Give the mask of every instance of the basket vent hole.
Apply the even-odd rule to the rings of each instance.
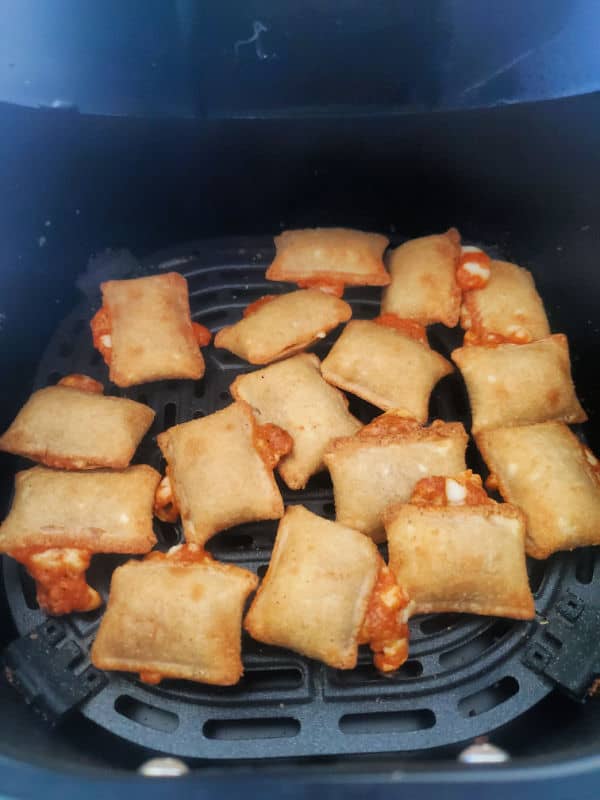
[[[506,620],[500,620],[486,629],[477,637],[451,650],[441,653],[439,657],[440,664],[445,668],[450,669],[461,668],[474,661],[482,655],[486,650],[497,642],[511,629],[513,624]]]
[[[164,410],[164,417],[163,415],[165,429],[172,427],[176,421],[177,406],[175,402],[170,402],[165,405]]]
[[[435,725],[436,719],[434,712],[428,709],[417,709],[407,711],[379,712],[343,715],[339,721],[339,729],[346,734],[384,734],[394,732],[405,733],[429,729]]]
[[[116,700],[114,706],[116,712],[121,715],[145,727],[167,733],[172,733],[179,727],[179,717],[174,713],[151,705],[141,701],[128,695],[120,695]]]
[[[592,582],[594,570],[594,557],[592,553],[589,549],[583,549],[577,555],[577,559],[575,571],[576,580],[581,584],[587,585]]]
[[[284,667],[286,668],[268,669],[256,669],[246,668],[245,673],[240,685],[245,690],[254,692],[265,691],[278,691],[299,688],[303,682],[303,673],[301,669],[296,667]]]
[[[508,700],[518,693],[519,689],[519,682],[513,677],[508,676],[487,687],[460,700],[458,704],[458,709],[462,716],[467,717],[475,717],[487,712],[500,705]]]
[[[460,619],[460,615],[456,614],[439,614],[434,616],[423,619],[419,624],[421,632],[425,635],[430,635],[439,633],[450,628]]]
[[[277,717],[273,718],[217,720],[208,720],[203,727],[203,733],[209,739],[235,741],[240,740],[288,738],[296,736],[300,730],[300,722],[292,717]]]

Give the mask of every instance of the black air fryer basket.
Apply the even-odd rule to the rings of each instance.
[[[236,320],[247,303],[286,286],[265,282],[264,273],[273,256],[273,235],[285,228],[337,224],[383,232],[395,243],[455,225],[467,241],[532,270],[554,330],[569,336],[575,384],[591,421],[576,432],[596,451],[600,450],[600,395],[596,359],[600,336],[599,228],[600,61],[593,46],[594,7],[585,3],[504,4],[483,14],[480,4],[441,1],[425,9],[345,2],[336,8],[314,4],[296,13],[268,2],[209,12],[192,2],[105,3],[93,10],[65,0],[51,4],[7,2],[0,81],[0,145],[2,264],[0,271],[0,425],[4,430],[30,392],[77,371],[107,382],[107,369],[90,341],[89,320],[100,304],[100,281],[177,270],[188,278],[193,319],[215,330]],[[461,797],[598,797],[600,714],[589,689],[600,673],[600,550],[588,548],[528,564],[537,613],[531,623],[447,613],[412,620],[410,658],[395,676],[382,678],[362,651],[357,668],[345,673],[244,637],[245,675],[238,686],[224,688],[171,680],[152,687],[124,674],[98,672],[89,663],[89,651],[103,610],[50,619],[37,607],[34,584],[17,561],[3,559],[0,637],[5,667],[0,687],[0,796],[108,796],[238,797],[283,792],[288,796]],[[210,346],[204,380],[165,382],[109,391],[153,406],[157,417],[135,460],[162,468],[155,434],[174,424],[208,414],[230,403],[228,386],[249,364]],[[218,535],[207,546],[215,557],[265,575],[277,524],[247,524]],[[433,392],[430,416],[470,424],[464,384],[456,373]],[[300,494],[283,490],[285,502],[301,502],[324,517],[334,518],[331,482],[322,472]],[[353,288],[344,294],[357,318],[376,316],[380,290]],[[106,600],[112,569],[126,558],[97,555],[88,576]],[[0,453],[2,514],[9,507],[18,460]],[[430,341],[445,356],[460,343],[461,333],[434,325]],[[156,521],[160,549],[182,540],[179,528]],[[350,409],[366,423],[376,410],[355,398]],[[162,778],[147,778],[150,760],[163,755],[179,760],[153,766]],[[314,348],[322,357],[338,331]],[[472,447],[470,467],[485,469]]]

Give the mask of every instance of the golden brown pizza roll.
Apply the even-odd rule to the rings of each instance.
[[[507,342],[521,344],[545,338],[550,335],[550,328],[544,307],[530,272],[514,264],[502,261],[492,261],[490,267],[490,277],[486,287],[464,292],[461,313],[461,326],[466,331],[465,344],[482,345],[488,343],[500,343]]]
[[[282,497],[272,474],[277,459],[268,437],[274,432],[268,427],[265,431],[257,424],[249,407],[240,401],[206,417],[174,426],[158,436],[157,441],[167,462],[167,474],[172,490],[174,503],[181,516],[184,534],[188,542],[202,544],[219,531],[246,522],[280,518],[284,511]],[[292,441],[284,434],[284,453],[289,450]]]
[[[302,351],[326,336],[328,332],[351,317],[352,309],[345,301],[315,289],[307,289],[276,296],[267,296],[252,304],[245,310],[243,319],[234,325],[223,328],[216,334],[214,343],[217,348],[224,348],[253,364],[266,364],[289,356]]]
[[[241,657],[241,627],[243,608],[248,595],[256,588],[258,577],[247,570],[215,561],[196,545],[177,545],[166,554],[155,552],[141,561],[130,561],[115,570],[112,577],[109,601],[91,652],[92,663],[99,669],[138,672],[142,681],[153,684],[159,683],[163,678],[179,678],[211,684],[229,686],[238,682],[243,673]]]
[[[381,258],[389,242],[388,238],[382,235],[343,228],[315,228],[313,229],[288,230],[275,237],[276,257],[265,274],[268,280],[293,282],[303,287],[329,287],[336,292],[345,285],[364,285],[385,286],[391,281]]]
[[[388,265],[392,279],[390,286],[383,291],[382,312],[392,313],[401,318],[415,320],[424,325],[440,322],[449,327],[455,327],[459,320],[461,292],[456,280],[456,271],[461,254],[460,235],[453,227],[443,234],[428,236],[411,240],[391,251],[388,257]]]
[[[290,506],[280,523],[269,568],[244,622],[244,627],[258,641],[290,649],[340,669],[352,669],[356,664],[359,643],[369,643],[376,654],[375,663],[383,671],[392,671],[405,661],[408,651],[408,633],[404,612],[408,599],[382,561],[373,542],[355,531],[317,516],[301,506]]]
[[[152,381],[183,378],[198,379],[204,375],[205,365],[199,347],[209,343],[210,331],[191,321],[187,281],[180,273],[167,273],[143,278],[109,281],[102,284],[103,305],[91,322],[94,345],[101,353],[109,367],[109,378],[118,386],[125,387]]]
[[[154,411],[145,405],[125,398],[113,397],[64,385],[58,385],[45,388],[33,393],[4,435],[0,437],[0,449],[23,456],[51,467],[70,469],[91,469],[99,467],[122,469],[128,466],[140,441],[154,420]]]
[[[15,495],[10,513],[0,527],[0,552],[6,553],[25,565],[37,584],[38,602],[48,613],[55,614],[91,610],[101,604],[101,597],[85,583],[85,573],[93,553],[146,553],[157,543],[152,526],[152,511],[154,495],[160,475],[148,465],[137,465],[122,471],[102,470],[90,472],[66,472],[37,467],[18,473],[15,480]]]
[[[585,421],[587,417],[577,398],[571,375],[569,352],[567,338],[562,334],[556,334],[538,341],[523,345],[503,344],[495,346],[469,346],[454,350],[451,356],[461,371],[466,383],[471,407],[473,433],[488,429],[553,420],[558,420],[572,423]]]
[[[429,398],[434,385],[443,377],[453,371],[452,365],[430,347],[391,327],[374,321],[354,320],[349,323],[321,365],[322,376],[330,383],[352,393],[385,410],[396,409],[405,416],[424,422],[428,419]]]
[[[293,440],[292,452],[280,461],[278,469],[285,483],[292,489],[303,489],[311,475],[324,468],[323,455],[329,443],[336,437],[350,435],[360,429],[361,423],[348,412],[346,399],[344,395],[325,381],[319,371],[320,361],[314,354],[302,354],[262,369],[238,376],[232,384],[230,390],[234,398],[247,402],[253,410],[259,423],[273,423],[289,433]]]
[[[542,560],[558,550],[570,550],[577,547],[600,544],[600,494],[598,461],[588,448],[584,446],[564,423],[547,422],[534,425],[485,431],[476,437],[477,444],[492,474],[491,485],[498,487],[505,500],[521,508],[527,519],[526,549],[528,554]]]
[[[384,541],[383,513],[388,506],[397,502],[407,502],[416,483],[425,476],[443,474],[452,475],[466,470],[465,454],[468,438],[462,424],[436,421],[428,428],[389,412],[375,420],[356,435],[339,439],[333,442],[325,454],[324,459],[332,477],[337,521],[370,536],[377,542]]]
[[[531,619],[535,613],[534,601],[529,587],[525,558],[525,519],[519,510],[509,505],[492,503],[477,505],[422,505],[400,504],[391,507],[384,515],[390,559],[390,568],[411,599],[411,613],[460,612],[525,619]]]

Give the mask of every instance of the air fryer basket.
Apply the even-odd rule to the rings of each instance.
[[[593,131],[600,129],[598,96],[534,106],[427,116],[303,122],[263,120],[196,124],[90,119],[60,113],[5,110],[11,156],[1,166],[13,202],[1,211],[8,267],[1,276],[3,297],[12,299],[2,310],[2,424],[8,421],[31,390],[74,370],[103,378],[107,372],[92,350],[87,323],[98,301],[96,276],[109,261],[95,261],[81,279],[89,254],[110,246],[131,248],[141,261],[119,256],[126,269],[145,273],[167,268],[183,271],[190,281],[194,319],[216,328],[236,318],[245,304],[269,290],[262,277],[272,252],[269,235],[283,226],[343,224],[388,232],[400,239],[456,224],[463,234],[532,269],[555,330],[569,335],[577,390],[592,420],[582,431],[591,447],[599,450],[600,432],[594,414],[600,400],[593,359],[600,337],[595,311],[600,290],[595,265],[599,203],[595,188],[598,169]],[[431,780],[472,738],[488,732],[518,763],[531,757],[555,762],[592,753],[599,728],[594,700],[582,707],[561,696],[558,686],[581,698],[596,671],[597,557],[594,550],[556,556],[531,568],[538,616],[534,623],[433,616],[415,621],[410,659],[397,678],[383,679],[374,672],[365,653],[356,671],[344,675],[287,653],[245,641],[247,676],[238,688],[218,689],[173,682],[149,688],[126,676],[112,677],[51,733],[9,687],[1,687],[6,719],[2,746],[8,755],[68,770],[77,757],[97,766],[137,766],[154,751],[180,754],[198,767],[216,766],[223,760],[380,753],[375,761],[336,759],[336,778],[343,782],[347,769],[376,769],[382,776],[402,764],[412,772],[427,764]],[[126,394],[152,404],[159,416],[137,459],[160,466],[154,436],[160,428],[224,406],[232,377],[249,367],[225,352],[209,349],[207,377],[198,384],[179,382],[137,387]],[[26,577],[14,562],[4,563],[3,574],[7,603],[2,625],[3,644],[16,641],[44,622]],[[218,535],[210,547],[215,556],[263,572],[275,526],[261,523]],[[50,623],[48,648],[80,647],[74,672],[80,672],[97,620],[92,613]],[[452,375],[437,389],[431,415],[465,420],[466,404],[460,377]],[[325,474],[292,499],[331,517],[331,487]],[[347,294],[357,317],[375,314],[376,292],[352,290]],[[105,594],[112,557],[96,557],[91,577]],[[433,344],[446,354],[456,342],[456,333],[435,328]],[[8,501],[15,460],[2,456],[3,497]],[[159,525],[162,547],[176,542],[176,530]],[[310,758],[295,777],[305,780],[320,763]],[[353,410],[366,421],[374,410],[357,402]],[[25,656],[12,646],[18,666]],[[44,674],[34,663],[30,676]]]

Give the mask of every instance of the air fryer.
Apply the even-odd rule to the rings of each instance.
[[[599,199],[600,65],[593,40],[598,16],[593,3],[507,3],[485,10],[477,3],[387,4],[309,4],[294,10],[267,1],[206,9],[187,1],[86,5],[63,0],[52,3],[5,1],[0,72],[2,266],[0,270],[0,423],[4,430],[31,391],[77,371],[106,381],[106,368],[92,345],[88,321],[100,304],[99,282],[175,269],[189,278],[192,318],[215,330],[238,318],[242,307],[270,290],[263,274],[274,254],[273,236],[284,228],[337,225],[384,232],[394,243],[455,225],[466,240],[532,269],[553,329],[569,335],[576,389],[591,420],[578,431],[592,449],[600,450],[595,352],[600,340],[597,268]],[[89,649],[102,612],[47,618],[37,606],[33,584],[17,562],[3,559],[0,636],[5,668],[1,686],[0,789],[6,796],[174,796],[316,796],[479,797],[593,797],[600,781],[598,704],[589,691],[600,672],[600,554],[592,547],[529,564],[537,611],[534,622],[434,614],[411,622],[411,655],[396,677],[383,679],[363,653],[356,669],[346,673],[244,639],[245,676],[238,686],[225,689],[172,680],[154,688],[125,675],[99,673],[89,663]],[[206,378],[108,390],[151,404],[158,417],[135,458],[160,468],[155,435],[166,427],[225,407],[230,383],[247,364],[211,347]],[[208,546],[215,557],[265,574],[276,525],[261,522],[219,534]],[[456,374],[432,399],[431,416],[469,421],[464,386]],[[324,472],[293,498],[325,517],[333,517],[331,482]],[[345,294],[357,316],[374,316],[380,290],[352,288]],[[117,556],[95,557],[89,579],[105,596]],[[18,459],[0,454],[1,505],[8,510]],[[460,333],[435,326],[431,340],[444,355],[460,342]],[[163,549],[179,541],[177,529],[157,522],[156,532]],[[352,410],[365,422],[374,414],[368,404],[353,400]],[[321,356],[332,343],[328,338],[316,348]]]

